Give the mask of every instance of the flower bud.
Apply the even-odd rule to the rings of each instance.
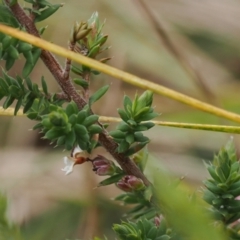
[[[92,160],[93,167],[93,171],[95,171],[97,175],[102,176],[109,175],[113,175],[115,172],[117,167],[116,166],[113,162],[100,155],[97,156],[97,157]]]
[[[90,28],[88,29],[84,29],[76,33],[75,37],[75,41],[78,41],[82,39],[88,35],[92,29]]]
[[[149,90],[145,91],[139,98],[138,101],[143,101],[145,104],[145,106],[151,106],[153,99],[153,92]]]
[[[154,221],[155,224],[158,228],[162,220],[162,216],[155,216]]]
[[[134,176],[130,175],[127,175],[125,176],[116,184],[118,188],[119,187],[122,190],[126,192],[137,191],[141,190],[146,187],[145,186],[142,180]]]
[[[57,112],[53,112],[48,115],[49,117],[49,119],[52,125],[53,124],[55,126],[60,127],[65,126],[68,120],[66,114],[64,113]]]

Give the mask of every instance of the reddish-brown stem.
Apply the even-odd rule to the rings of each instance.
[[[89,96],[90,92],[89,94],[90,79],[90,73],[91,75],[90,71],[84,71],[82,75],[83,78],[86,82],[87,80],[88,85],[89,86],[85,88],[84,91],[84,97],[87,101],[89,98]]]
[[[65,62],[65,66],[64,70],[63,77],[65,80],[68,80],[70,76],[71,62],[72,62],[71,59],[67,58]],[[71,51],[73,51],[76,43],[74,42],[69,42],[68,50],[69,49]]]
[[[64,78],[67,66],[64,71],[54,56],[48,51],[42,50],[41,57],[42,60],[46,66],[52,74],[60,86],[64,93],[61,93],[61,97],[67,98],[74,101],[77,105],[80,110],[86,105],[86,101],[80,96],[73,85],[71,80],[68,74],[68,79]],[[99,141],[104,148],[115,158],[118,163],[126,173],[126,174],[133,175],[137,177],[142,179],[146,186],[151,184],[145,176],[131,159],[123,154],[116,151],[118,145],[113,140],[108,134],[105,129],[104,132],[99,135]],[[10,0],[5,0],[5,2],[9,7],[12,12],[20,24],[26,28],[27,32],[40,38],[38,31],[34,23],[31,18],[27,15],[18,3],[17,3],[10,7],[9,4]]]

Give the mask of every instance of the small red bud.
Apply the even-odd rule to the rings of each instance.
[[[142,180],[134,176],[130,175],[127,175],[125,176],[116,184],[118,188],[119,187],[122,190],[127,192],[143,190],[141,189],[145,188],[145,186]]]
[[[162,218],[162,216],[157,216],[154,218],[154,222],[157,227],[160,225]]]
[[[74,165],[81,164],[87,161],[88,160],[84,157],[78,156],[79,157],[75,158],[75,162]]]
[[[116,169],[116,168],[115,164],[111,161],[100,155],[97,156],[97,157],[92,160],[93,167],[93,171],[95,171],[97,175],[102,176],[109,175],[113,175],[115,173]]]

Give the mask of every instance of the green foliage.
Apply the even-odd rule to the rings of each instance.
[[[142,191],[135,191],[122,194],[116,197],[115,200],[120,201],[125,205],[127,204],[131,204],[132,209],[128,211],[127,216],[132,219],[138,219],[140,218],[145,219],[143,218],[149,219],[153,219],[156,215],[160,213],[160,212],[159,208],[155,205],[153,204],[152,199],[152,190],[150,186],[149,188],[145,189]]]
[[[1,3],[0,4],[0,23],[16,28],[20,27],[20,25],[12,13],[9,8]]]
[[[7,200],[5,196],[1,193],[0,196],[0,239],[13,239],[20,240],[22,239],[18,227],[11,223],[10,223],[6,217],[7,205]]]
[[[168,230],[166,227],[165,219],[164,221],[163,219],[161,223],[162,227],[158,227],[153,223],[155,222],[148,220],[144,219],[136,222],[137,223],[131,222],[123,222],[120,224],[114,224],[113,229],[117,234],[118,235],[120,240],[143,240],[147,239],[150,240],[166,240],[173,239],[168,234]]]
[[[117,182],[126,174],[122,172],[121,173],[117,173],[102,181],[98,184],[99,188],[101,186],[106,186]]]
[[[41,49],[34,47],[30,44],[27,43],[11,37],[2,33],[0,33],[0,60],[4,60],[5,62],[5,68],[7,71],[12,68],[16,60],[20,59],[20,54],[22,54],[26,60],[25,63],[22,73],[23,77],[27,77],[30,74],[39,58],[41,53]],[[3,5],[0,4],[0,22],[15,28],[22,28],[7,6]]]
[[[71,150],[74,146],[79,145],[82,150],[86,150],[90,153],[94,148],[98,146],[98,142],[94,139],[94,135],[102,132],[102,129],[97,123],[99,116],[97,115],[91,115],[87,105],[83,110],[79,111],[77,106],[75,102],[70,102],[64,110],[62,107],[50,104],[49,107],[49,113],[41,116],[41,123],[36,125],[33,129],[40,128],[44,134],[44,138],[51,140],[52,142],[56,142],[56,146],[64,146],[66,150]]]
[[[0,78],[0,99],[6,98],[3,104],[3,108],[6,109],[12,105],[15,100],[16,104],[14,114],[16,115],[20,108],[23,107],[23,112],[27,114],[27,117],[33,120],[41,120],[40,116],[47,113],[50,102],[52,104],[60,105],[64,102],[57,99],[55,95],[51,96],[48,92],[46,82],[42,76],[42,89],[40,89],[38,85],[32,82],[30,78],[26,78],[25,80],[19,76],[16,77],[16,79],[10,76],[3,69],[3,78]]]
[[[20,59],[20,54],[22,54],[26,60],[24,66],[22,70],[22,76],[25,78],[29,76],[36,64],[41,54],[41,49],[34,47],[30,44],[11,37],[0,32],[0,60],[5,60],[5,68],[7,71],[12,68],[16,60]],[[32,3],[32,8],[24,8],[27,10],[33,15],[35,22],[39,22],[49,17],[59,9],[63,4],[53,4],[44,0],[35,1],[29,0],[27,2]],[[24,30],[23,28],[16,19],[13,15],[9,8],[3,4],[0,4],[0,23]],[[18,1],[12,1],[11,5],[13,5]],[[44,32],[40,30],[40,35]]]
[[[33,18],[35,23],[40,22],[48,18],[53,14],[61,7],[64,5],[60,4],[53,4],[45,0],[36,0],[38,1],[32,0],[24,0],[27,2],[31,4],[32,4],[31,8],[23,8],[27,11],[32,14],[33,14]]]
[[[226,232],[230,233],[232,239],[240,239],[238,232],[240,228],[238,221],[240,217],[240,206],[238,198],[240,194],[240,184],[239,163],[232,143],[228,143],[214,159],[213,164],[206,165],[212,178],[205,181],[204,200],[211,205],[211,213],[217,223],[215,228],[211,225],[213,221],[208,215],[204,205],[197,199],[189,198],[187,193],[183,190],[182,185],[176,186],[173,179],[160,170],[155,175],[155,181],[154,186],[145,186],[142,179],[127,174],[121,169],[102,157],[100,166],[95,162],[95,171],[103,175],[111,175],[106,179],[100,182],[98,186],[105,186],[114,183],[126,192],[114,199],[125,205],[130,205],[131,209],[127,213],[128,220],[112,227],[120,239],[132,240],[137,239],[141,240],[196,239],[210,240],[215,239],[222,240],[226,239]],[[9,108],[16,100],[15,116],[21,107],[29,119],[39,121],[32,129],[38,129],[43,133],[43,137],[70,151],[77,145],[83,150],[89,153],[101,144],[98,141],[98,134],[103,133],[103,128],[98,122],[99,116],[92,113],[91,105],[100,99],[107,91],[109,86],[104,86],[94,93],[89,99],[85,99],[88,104],[83,109],[79,109],[78,105],[71,100],[67,105],[62,105],[70,99],[75,99],[66,91],[62,94],[49,94],[47,83],[42,76],[41,83],[41,88],[30,79],[29,75],[34,68],[41,54],[40,49],[22,41],[0,33],[0,60],[5,60],[5,69],[9,70],[22,53],[25,61],[21,76],[14,78],[10,76],[3,69],[3,75],[0,79],[0,100],[5,98],[3,105],[4,109]],[[158,115],[152,107],[153,95],[152,91],[146,91],[141,95],[136,94],[134,100],[125,95],[123,102],[123,109],[117,109],[122,121],[110,135],[118,145],[116,151],[127,156],[133,155],[132,159],[140,169],[144,171],[148,157],[146,146],[150,139],[141,133],[152,128],[155,124],[149,121]],[[75,51],[94,59],[107,48],[103,46],[109,37],[101,32],[104,24],[100,24],[98,13],[96,11],[87,22],[76,22],[73,27],[70,38],[70,47]],[[44,0],[24,0],[32,5],[24,10],[31,14],[31,18],[35,23],[45,20],[58,10],[63,4],[52,4]],[[75,66],[70,63],[72,72],[81,77],[73,79],[74,83],[82,87],[84,99],[90,85],[89,78],[91,74],[99,74],[99,72],[86,66]],[[18,231],[14,225],[9,224],[5,217],[6,205],[6,199],[0,195],[0,236],[4,239],[11,239]],[[0,4],[0,22],[7,25],[24,30],[6,5]],[[110,58],[99,59],[100,62],[107,62]],[[18,2],[15,0],[11,0],[11,7]],[[40,34],[44,33],[45,27],[39,30]]]
[[[133,156],[133,160],[135,163],[141,170],[143,172],[145,168],[148,158],[148,151],[146,147],[144,148]],[[126,174],[120,168],[116,168],[116,169],[115,173],[111,176],[109,178],[105,179],[98,184],[99,188],[101,186],[111,185],[110,184],[116,183],[122,179]],[[146,204],[144,197],[142,200],[141,198],[137,200],[140,202],[134,202],[137,204],[139,203],[139,210],[142,210],[144,207],[145,202]],[[147,197],[147,192],[148,194],[149,192],[151,196],[152,195],[150,190],[152,189],[150,188],[144,190],[146,193],[146,194],[142,194],[143,197],[145,195],[147,202],[147,206],[151,197]],[[128,204],[129,203],[124,201],[125,197],[123,196],[128,196],[128,193],[126,194],[121,195],[120,199],[117,198],[116,200],[122,201],[124,205],[124,203]],[[138,198],[139,196],[139,191],[136,195],[129,193],[131,195],[130,197]],[[143,201],[143,202],[140,201],[144,200]],[[141,208],[140,206],[141,204]]]
[[[27,77],[32,71],[41,54],[41,49],[40,49],[29,44],[19,40],[15,38],[13,38],[2,33],[0,33],[0,60],[4,60],[5,62],[5,68],[7,71],[12,68],[16,60],[20,59],[20,54],[22,54],[26,60],[22,72],[23,77]]]
[[[215,219],[223,223],[230,231],[233,239],[240,239],[240,235],[238,234],[238,230],[240,226],[239,222],[237,221],[240,217],[240,202],[238,198],[240,195],[240,166],[232,140],[231,140],[219,151],[218,155],[214,156],[213,164],[206,164],[209,173],[211,178],[205,181],[204,182],[205,187],[203,199],[211,205],[211,211]]]
[[[156,171],[153,170],[154,176],[154,185],[156,190],[153,194],[156,196],[158,204],[161,206],[161,210],[168,224],[175,233],[179,236],[175,239],[186,239],[197,240],[201,239],[208,240],[216,239],[220,240],[224,240],[228,239],[226,233],[223,229],[222,224],[214,225],[213,221],[212,216],[209,211],[205,208],[205,204],[199,199],[197,195],[192,195],[188,187],[181,183],[176,186],[176,181],[172,178],[165,172],[159,169]]]
[[[108,90],[109,89],[109,85],[105,85],[107,86],[104,86],[95,92],[89,99],[89,104],[90,106],[95,102],[99,100]]]
[[[135,99],[133,101],[127,96],[124,97],[124,109],[118,109],[118,113],[123,121],[118,125],[116,130],[110,132],[110,134],[119,145],[118,148],[118,152],[123,153],[127,155],[131,155],[137,152],[142,149],[145,145],[149,143],[149,138],[143,135],[142,132],[148,130],[154,126],[155,124],[151,122],[142,122],[144,121],[148,121],[152,119],[158,115],[151,106],[152,104],[153,93],[150,91],[145,91],[141,96],[135,95]]]
[[[80,53],[89,57],[90,58],[96,58],[99,54],[108,49],[108,47],[103,47],[109,36],[102,33],[102,29],[105,23],[100,23],[99,17],[97,12],[94,12],[90,18],[87,22],[79,22],[81,23],[76,22],[72,29],[70,41],[77,43],[76,51],[80,52]],[[79,67],[72,64],[71,68],[72,72],[82,77],[87,73],[94,73],[92,74],[97,75],[100,73],[97,71],[84,66]],[[84,88],[87,88],[89,84],[85,82],[83,78],[77,78],[74,82]],[[98,60],[105,63],[112,58],[105,58]]]

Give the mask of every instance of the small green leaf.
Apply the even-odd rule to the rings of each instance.
[[[6,109],[12,104],[15,99],[14,97],[10,96],[8,96],[3,105],[3,108]]]
[[[126,122],[129,120],[129,116],[128,115],[123,109],[117,109],[118,113],[123,121]]]
[[[27,117],[32,120],[34,120],[38,117],[38,113],[36,112],[31,112],[27,114]]]
[[[128,150],[130,145],[129,144],[129,143],[124,140],[123,139],[117,149],[118,152],[121,153],[122,153]]]
[[[75,102],[71,101],[67,106],[65,110],[67,115],[69,116],[67,117],[69,117],[74,114],[78,114],[78,109]]]
[[[82,125],[78,124],[75,124],[74,128],[76,132],[77,135],[82,136],[87,134],[88,133],[86,127]]]
[[[134,145],[130,147],[125,153],[127,156],[130,156],[138,152],[144,148],[149,142],[150,141],[144,141],[146,142],[142,142],[134,144],[132,144]]]
[[[145,142],[149,141],[149,138],[145,136],[140,132],[136,132],[134,133],[135,139],[135,141],[140,142]]]
[[[83,89],[84,87],[84,89],[89,87],[89,83],[85,80],[84,79],[74,78],[73,80],[75,84],[76,84],[82,87]]]
[[[33,48],[31,44],[24,42],[20,42],[17,47],[19,53],[27,52],[32,50],[32,48]]]
[[[89,127],[90,126],[98,121],[99,116],[94,114],[95,115],[91,115],[87,117],[86,117],[82,124],[87,127]]]
[[[4,90],[5,94],[8,94],[9,92],[9,87],[5,81],[3,80],[5,79],[0,78],[0,85],[3,90]]]
[[[125,111],[129,113],[130,115],[131,113],[131,109],[129,112],[128,109],[128,105],[130,108],[129,109],[133,108],[132,107],[132,103],[131,99],[127,96],[125,95],[124,97],[123,104]]]
[[[99,75],[101,72],[95,70],[91,70],[91,72],[95,75]]]
[[[10,57],[15,59],[15,60],[19,58],[19,54],[18,51],[14,46],[10,45],[7,51],[8,51],[8,53]]]
[[[43,51],[39,48],[35,47],[31,52],[32,52],[32,59],[26,59],[26,61],[22,71],[22,75],[24,78],[28,77],[30,73],[31,73],[37,62],[41,54],[41,51]]]
[[[38,22],[42,21],[49,17],[53,14],[61,7],[62,7],[62,4],[56,4],[51,6],[50,6],[47,8],[41,11],[41,14],[36,16],[34,20],[35,23]]]
[[[44,137],[51,140],[54,140],[62,136],[64,133],[62,130],[58,130],[57,128],[53,128],[48,131],[47,132]]]
[[[15,59],[13,58],[9,58],[11,57],[7,58],[6,62],[5,63],[5,67],[7,71],[11,69],[15,62]]]
[[[133,142],[134,144],[134,134],[130,133],[126,135],[125,138],[126,142],[127,142],[131,145]]]
[[[117,129],[124,132],[128,132],[128,131],[132,130],[132,127],[127,124],[128,123],[122,122],[117,126]]]
[[[33,89],[32,82],[30,78],[28,77],[24,80],[26,80],[26,83],[29,90],[32,91]]]
[[[138,117],[135,118],[135,121],[141,122],[142,121],[147,121],[151,120],[156,117],[160,115],[159,114],[154,112],[152,113],[148,113],[144,115],[142,115]]]
[[[98,187],[109,185],[115,183],[116,183],[126,174],[120,173],[122,174],[116,174],[102,181],[98,184]]]
[[[90,49],[90,50],[88,54],[88,57],[93,58],[95,58],[98,53],[99,53],[100,49],[100,45],[96,45],[94,46]]]
[[[28,62],[29,64],[33,64],[33,60],[32,49],[30,51],[24,52],[23,53],[23,54],[25,58]]]
[[[22,102],[23,98],[21,98],[23,97],[19,98],[15,107],[14,112],[15,117],[17,114],[17,113],[22,105]]]
[[[11,45],[11,43],[12,37],[7,35],[3,38],[2,43],[2,49],[5,50]]]
[[[75,73],[76,74],[81,76],[83,72],[82,69],[81,69],[78,67],[74,65],[71,65],[71,71]]]
[[[114,130],[110,132],[109,131],[109,135],[113,137],[113,138],[124,139],[125,139],[126,133],[123,132],[119,130]]]
[[[75,125],[77,121],[77,115],[76,114],[72,114],[69,118],[69,123],[73,125]]]
[[[33,98],[29,98],[26,103],[23,110],[23,113],[25,113],[30,109],[33,104],[34,100]]]
[[[42,75],[41,81],[43,90],[46,95],[48,95],[48,91],[47,84],[43,76]]]
[[[87,115],[87,111],[85,110],[81,110],[78,114],[77,119],[77,123],[82,124],[85,119],[86,119]]]
[[[10,85],[9,91],[12,96],[13,97],[17,99],[22,95],[22,93],[21,88],[20,90],[17,86],[13,85],[11,87]]]
[[[0,23],[4,23],[2,24],[10,26],[12,27],[17,28],[20,26],[19,23],[14,16],[10,10],[7,6],[4,6],[1,2],[0,9]]]
[[[71,131],[71,133],[70,131],[66,137],[66,139],[65,146],[66,150],[70,150],[74,147],[76,139],[75,131]]]
[[[89,99],[89,105],[91,105],[98,100],[106,93],[109,88],[109,85],[107,85],[103,87],[96,91]]]
[[[102,133],[103,129],[98,125],[96,124],[91,125],[88,129],[89,133],[93,134],[97,134]]]
[[[66,136],[62,136],[58,138],[57,143],[57,144],[55,145],[60,146],[64,145],[66,140]]]
[[[42,123],[38,123],[33,127],[33,131],[34,130],[42,128],[43,124],[42,126]]]

